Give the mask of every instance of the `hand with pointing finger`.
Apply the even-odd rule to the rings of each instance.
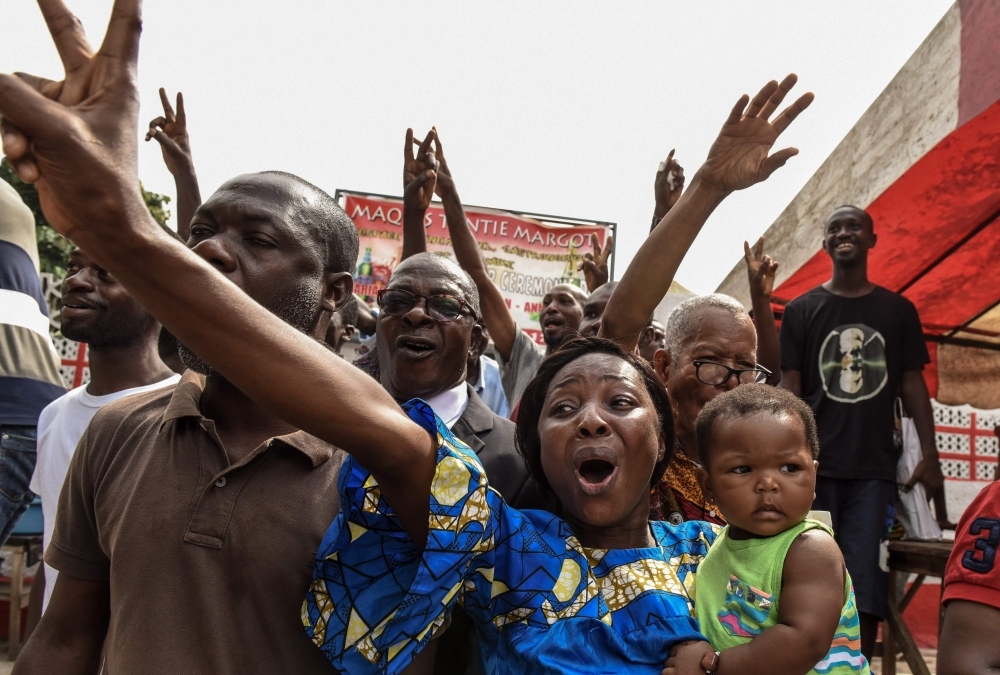
[[[613,249],[614,240],[612,235],[608,235],[603,252],[597,234],[592,234],[591,239],[594,252],[585,254],[582,262],[578,264],[577,270],[584,272],[588,293],[592,293],[599,287],[608,282],[609,278],[608,260]]]
[[[676,204],[682,193],[685,180],[683,167],[674,159],[674,149],[669,152],[666,160],[659,165],[654,184],[655,204],[655,214],[657,222]]]
[[[745,258],[748,273],[751,296],[769,300],[773,290],[775,274],[779,264],[763,253],[764,237],[760,237],[752,249],[746,241],[744,242]]]

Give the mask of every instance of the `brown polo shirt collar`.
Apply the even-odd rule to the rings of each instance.
[[[201,426],[214,437],[214,422],[203,416],[199,408],[200,399],[205,386],[205,377],[189,369],[182,376],[180,381],[175,387],[164,413],[159,428],[160,433],[168,422],[187,417],[196,418]],[[273,438],[252,453],[246,460],[250,460],[274,442],[279,442],[304,454],[311,462],[314,468],[333,457],[336,450],[334,446],[303,431],[298,431]]]

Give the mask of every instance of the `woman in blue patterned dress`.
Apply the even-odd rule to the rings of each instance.
[[[645,361],[606,340],[591,338],[572,341],[546,359],[521,399],[516,441],[534,479],[555,497],[556,514],[511,509],[491,487],[474,453],[456,439],[423,401],[410,401],[403,409],[424,437],[394,422],[399,437],[387,447],[354,451],[342,468],[339,486],[343,508],[318,550],[313,583],[301,612],[308,633],[340,671],[352,673],[396,673],[424,666],[434,651],[434,636],[446,628],[451,608],[461,602],[475,626],[485,673],[659,673],[674,643],[701,639],[686,589],[716,533],[707,523],[687,522],[677,526],[648,521],[650,491],[672,457],[673,433],[669,400]],[[796,80],[794,76],[767,84],[753,100],[742,96],[686,193],[647,240],[646,247],[666,239],[678,245],[661,253],[665,269],[675,269],[703,222],[727,194],[765,179],[797,151],[789,149],[767,156],[778,135],[812,99],[807,93],[772,122],[767,121]],[[469,309],[460,302],[453,309],[454,321]]]
[[[545,360],[523,396],[518,421],[518,444],[537,480],[560,499],[562,517],[541,511],[518,511],[506,505],[490,485],[474,453],[456,439],[426,405],[418,400],[404,406],[412,419],[437,438],[437,466],[430,488],[429,523],[422,551],[401,527],[371,474],[349,458],[340,479],[342,511],[319,548],[313,584],[302,612],[310,635],[340,670],[351,673],[399,672],[426,646],[425,660],[435,647],[432,637],[445,625],[451,605],[461,601],[476,627],[485,672],[617,672],[625,666],[636,672],[658,673],[676,641],[701,639],[685,587],[716,534],[709,524],[691,521],[676,527],[648,521],[649,486],[664,472],[672,446],[672,418],[666,394],[645,361],[606,340],[591,338],[572,341]]]

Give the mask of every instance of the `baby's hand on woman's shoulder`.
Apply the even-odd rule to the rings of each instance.
[[[715,659],[715,653],[711,645],[705,641],[682,641],[674,644],[671,649],[669,658],[665,661],[665,668],[661,671],[661,675],[702,675],[712,667]]]

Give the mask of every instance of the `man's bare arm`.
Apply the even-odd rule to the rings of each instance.
[[[942,473],[937,449],[932,406],[922,371],[918,370],[910,370],[903,373],[900,389],[900,396],[907,412],[911,415],[917,430],[923,454],[908,483],[910,487],[918,481],[925,485],[928,497],[932,496],[942,487],[944,478]]]
[[[3,116],[3,149],[22,178],[36,183],[43,210],[50,224],[116,277],[171,333],[255,401],[294,426],[345,449],[372,473],[404,528],[421,547],[426,540],[429,492],[436,462],[436,446],[430,435],[407,417],[387,392],[373,379],[260,306],[206,262],[165,233],[152,218],[138,189],[136,130],[139,100],[135,83],[141,20],[141,0],[115,0],[107,35],[98,53],[92,53],[80,24],[60,0],[38,0],[67,72],[63,83],[30,76],[0,74],[0,112]],[[327,309],[335,310],[350,296],[352,285],[349,273],[331,274],[326,281],[335,296]]]
[[[802,397],[801,378],[801,371],[781,369],[781,376],[780,387],[789,391],[797,396]]]
[[[476,240],[469,226],[439,139],[435,130],[436,156],[440,164],[438,173],[437,192],[442,200],[453,248],[459,265],[472,277],[479,293],[483,318],[497,350],[504,359],[510,358],[518,328],[502,294],[490,277]]]
[[[937,662],[937,674],[942,675],[996,675],[1000,670],[1000,641],[996,640],[1000,632],[1000,609],[984,604],[962,600],[953,600],[947,603],[941,632]]]
[[[39,564],[30,590],[27,622],[25,630],[26,639],[32,634],[38,623],[41,617],[45,591],[45,565]]]
[[[655,308],[666,294],[680,264],[700,230],[716,207],[733,191],[749,187],[766,179],[799,151],[790,147],[768,155],[778,137],[814,99],[809,92],[789,106],[770,123],[770,119],[798,78],[790,74],[779,84],[772,80],[752,100],[746,95],[742,96],[732,110],[713,145],[704,164],[695,175],[691,185],[649,235],[623,276],[605,311],[600,336],[614,340],[627,352],[635,349],[641,332]]]
[[[773,374],[767,378],[767,384],[778,385],[781,379],[779,336],[771,304],[771,296],[778,263],[763,253],[764,238],[760,237],[753,249],[744,241],[745,259],[747,264],[753,316],[758,339],[757,354],[757,362]]]
[[[108,581],[94,581],[79,579],[64,573],[58,576],[48,607],[26,643],[14,666],[14,675],[92,675],[100,671],[102,651],[110,619],[110,586]]]
[[[193,162],[189,136],[186,125],[186,114],[182,92],[177,93],[177,108],[175,112],[164,89],[160,88],[159,92],[164,115],[151,120],[145,140],[154,139],[160,144],[165,164],[174,178],[177,195],[177,216],[178,234],[182,241],[188,241],[190,224],[197,209],[202,203],[200,189]]]

